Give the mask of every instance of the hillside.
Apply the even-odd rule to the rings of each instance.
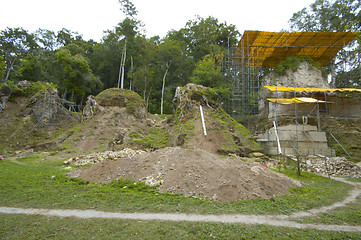
[[[143,99],[137,94],[129,90],[119,89],[107,89],[95,97],[89,96],[82,114],[69,111],[63,107],[62,102],[56,95],[56,88],[38,83],[27,83],[11,96],[0,116],[1,126],[1,153],[13,154],[17,151],[38,151],[47,152],[55,158],[67,159],[66,164],[91,165],[79,168],[68,174],[88,181],[103,183],[125,178],[157,185],[160,190],[219,201],[236,201],[241,199],[264,198],[271,198],[275,195],[287,194],[290,187],[300,185],[300,183],[273,171],[259,163],[267,159],[247,158],[262,150],[250,133],[244,126],[238,123],[222,110],[219,94],[212,89],[192,84],[178,88],[173,102],[175,111],[171,117],[163,118],[148,113]],[[205,130],[202,123],[200,105],[204,116]],[[241,161],[246,159],[251,162]]]

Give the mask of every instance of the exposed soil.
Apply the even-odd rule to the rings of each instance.
[[[282,174],[277,173],[257,163],[247,163],[242,161],[236,157],[224,157],[199,149],[185,149],[178,147],[169,147],[149,153],[140,154],[131,159],[125,158],[114,160],[106,160],[94,165],[79,168],[70,173],[69,176],[74,177],[79,177],[85,180],[92,182],[106,183],[121,178],[128,178],[137,181],[143,181],[149,184],[160,184],[159,190],[183,194],[187,196],[207,197],[217,201],[230,202],[243,199],[264,198],[271,198],[275,195],[289,194],[288,189],[295,186],[300,186],[300,183]]]

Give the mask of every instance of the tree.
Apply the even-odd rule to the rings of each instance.
[[[0,32],[0,54],[3,58],[5,63],[5,76],[3,80],[5,83],[9,78],[10,74],[12,70],[20,65],[22,59],[24,58],[33,51],[38,48],[34,35],[29,33],[25,30],[21,28],[8,28]]]
[[[160,113],[163,114],[163,104],[164,100],[165,84],[167,75],[169,70],[172,65],[172,64],[176,64],[179,62],[181,54],[181,49],[178,42],[166,39],[163,43],[160,44],[157,55],[158,61],[158,63],[160,67],[164,72],[162,79],[161,98],[161,104]]]
[[[156,42],[151,39],[149,40],[141,36],[140,36],[135,39],[135,45],[136,47],[134,52],[137,52],[131,54],[134,55],[134,68],[130,71],[129,75],[133,81],[132,86],[133,90],[139,93],[147,103],[150,97],[151,93],[151,83],[148,82],[153,79],[155,68],[155,59],[157,51],[157,40]]]
[[[125,81],[130,68],[130,63],[127,59],[131,58],[138,54],[138,47],[136,41],[137,38],[143,36],[140,32],[141,22],[134,19],[126,18],[118,24],[113,30],[108,30],[103,38],[103,42],[95,45],[93,49],[94,53],[92,57],[92,66],[96,75],[99,75],[101,80],[106,88],[112,87],[116,87],[119,81],[119,85],[123,82],[124,87],[128,87]]]
[[[301,31],[320,32],[324,31],[331,32],[336,31],[341,32],[349,30],[356,32],[360,32],[361,28],[361,2],[358,0],[316,0],[314,3],[298,12],[293,14],[292,18],[289,21],[292,30],[297,31]],[[335,70],[335,76],[332,80],[332,83],[337,87],[352,87],[360,85],[360,75],[352,73],[361,71],[360,60],[360,54],[361,50],[360,45],[360,39],[353,42],[346,48],[341,50],[334,61],[327,69],[328,73]]]
[[[220,86],[222,82],[222,77],[221,68],[220,66],[216,64],[216,60],[215,59],[208,55],[203,58],[203,60],[199,61],[195,69],[191,78],[191,82],[203,85],[203,86],[215,88]]]
[[[346,31],[352,24],[356,29],[360,30],[361,25],[360,21],[361,13],[360,14],[361,6],[361,2],[358,0],[317,0],[307,8],[303,8],[300,12],[294,13],[292,17],[289,21],[292,30],[301,31],[311,31],[315,32],[324,31],[328,32],[339,31]]]
[[[57,37],[54,32],[49,30],[43,29],[39,29],[34,33],[37,42],[40,48],[45,49],[43,50],[51,52],[55,50],[57,46]]]
[[[197,15],[196,19],[188,21],[186,24],[186,26],[178,31],[173,31],[168,34],[168,38],[182,42],[186,45],[185,53],[194,58],[195,62],[197,62],[205,56],[209,54],[221,54],[227,51],[229,46],[233,46],[237,44],[237,37],[239,36],[239,32],[236,29],[235,25],[228,25],[225,23],[219,23],[217,19],[212,17],[209,17],[205,19],[198,16]]]
[[[82,100],[85,95],[90,93],[99,92],[102,88],[102,84],[93,74],[85,58],[80,55],[81,54],[72,55],[70,51],[66,48],[62,48],[57,51],[55,55],[58,68],[59,75],[61,79],[60,83],[60,87],[67,90],[68,93],[74,93],[77,97],[77,101]]]
[[[22,62],[20,69],[21,78],[25,80],[32,81],[40,81],[44,79],[42,79],[43,73],[43,67],[41,63],[38,59],[38,58],[32,55],[30,55],[26,57]]]

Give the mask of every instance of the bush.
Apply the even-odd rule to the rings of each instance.
[[[292,69],[292,71],[297,71],[299,64],[306,61],[312,65],[313,66],[319,68],[320,66],[320,64],[312,59],[311,57],[307,56],[305,56],[298,55],[294,56],[288,57],[277,65],[274,69],[275,72],[280,75],[285,75],[288,69]]]

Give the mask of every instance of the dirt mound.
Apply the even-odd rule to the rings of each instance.
[[[178,147],[168,147],[153,152],[135,155],[131,158],[121,158],[114,160],[106,160],[91,166],[78,168],[70,173],[69,176],[74,177],[79,177],[85,180],[92,182],[106,183],[121,178],[127,178],[132,180],[145,182],[150,185],[159,184],[159,190],[183,194],[186,196],[195,196],[203,198],[207,197],[216,201],[231,202],[244,199],[263,198],[270,198],[275,195],[288,194],[288,188],[296,186],[300,186],[300,183],[283,175],[270,170],[262,165],[254,163],[246,163],[235,157],[231,157],[225,158],[215,154],[199,149],[185,149]]]
[[[234,154],[242,156],[247,156],[253,152],[261,151],[261,147],[255,141],[250,132],[241,124],[237,122],[224,111],[221,106],[221,98],[216,90],[191,83],[183,87],[178,87],[173,101],[175,110],[169,122],[170,124],[169,128],[171,132],[169,142],[175,146],[183,146],[187,148],[199,149],[203,149],[210,152],[222,154]],[[205,136],[202,123],[200,106],[202,106],[205,124],[206,135]]]
[[[149,142],[143,141],[145,136],[153,136],[151,132],[159,128],[155,125],[161,120],[159,117],[149,114],[146,110],[145,104],[142,98],[136,93],[132,91],[123,89],[112,88],[103,91],[95,97],[91,96],[88,97],[87,104],[83,111],[82,122],[72,130],[74,132],[72,136],[68,138],[62,143],[62,147],[73,154],[79,155],[92,152],[101,152],[109,150],[114,151],[121,150],[126,148],[139,149],[151,148],[152,145],[158,145],[151,141]]]
[[[2,88],[0,96],[3,96],[5,90],[8,98],[3,110],[0,113],[0,147],[0,152],[11,152],[15,150],[28,149],[33,149],[36,151],[55,151],[57,143],[64,141],[62,137],[57,138],[59,133],[63,133],[65,131],[77,122],[78,116],[62,106],[63,100],[58,96],[56,88],[50,84],[39,82],[22,81],[15,85],[11,84]],[[71,134],[67,133],[63,136],[68,136]]]
[[[95,99],[97,103],[101,106],[106,107],[112,107],[116,106],[122,108],[126,108],[128,113],[133,115],[138,118],[147,117],[147,112],[146,108],[145,103],[141,97],[136,93],[130,90],[115,88],[112,88],[105,90],[98,95],[97,95]]]

